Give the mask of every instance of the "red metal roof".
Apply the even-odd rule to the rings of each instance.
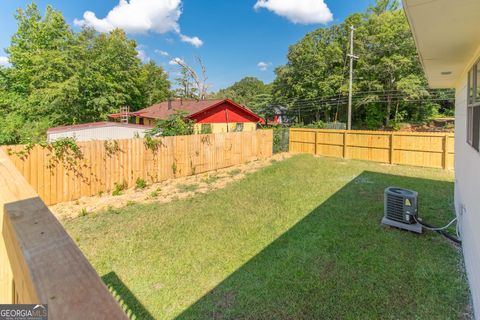
[[[198,114],[206,111],[223,103],[227,103],[235,107],[240,109],[256,118],[260,121],[261,118],[246,107],[240,105],[228,99],[219,99],[215,100],[203,100],[199,101],[195,100],[174,100],[170,102],[166,101],[146,108],[130,114],[140,117],[156,119],[166,119],[177,111],[185,111],[188,118],[194,118]],[[171,103],[171,107],[169,109],[169,103]]]
[[[89,123],[74,125],[61,126],[48,129],[47,133],[59,132],[63,132],[73,130],[78,130],[95,128],[104,127],[111,127],[111,126],[131,128],[145,129],[149,129],[153,128],[150,126],[135,124],[130,124],[115,122],[101,121],[103,122],[97,122]]]

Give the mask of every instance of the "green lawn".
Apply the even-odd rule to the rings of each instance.
[[[442,170],[394,166],[355,161],[347,161],[299,155],[261,170],[223,189],[166,204],[133,205],[120,210],[94,214],[64,222],[67,229],[107,284],[112,287],[132,312],[140,319],[390,319],[455,319],[467,317],[469,294],[463,270],[460,251],[440,236],[431,232],[419,235],[381,226],[384,188],[391,185],[417,190],[420,195],[420,215],[433,224],[447,223],[453,216],[453,174]]]

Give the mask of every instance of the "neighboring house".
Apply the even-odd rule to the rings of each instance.
[[[73,137],[78,141],[103,140],[110,140],[131,139],[137,136],[143,138],[146,131],[152,128],[152,127],[142,125],[121,123],[117,122],[96,122],[94,123],[90,123],[57,127],[51,128],[47,131],[47,141],[51,142],[61,138]]]
[[[205,100],[201,101],[191,100],[176,100],[163,102],[135,112],[131,112],[130,115],[136,117],[136,123],[153,126],[160,119],[164,120],[179,111],[185,113],[187,118],[195,121],[195,131],[200,132],[211,131],[212,133],[229,132],[252,131],[256,130],[257,123],[261,121],[260,117],[247,108],[232,101],[227,99],[221,100]]]
[[[455,143],[455,207],[458,219],[463,246],[464,258],[472,295],[476,318],[480,320],[480,152],[480,18],[480,0],[404,0],[404,6],[417,46],[418,52],[430,85],[434,88],[456,88]]]
[[[270,108],[272,110],[272,114],[269,116],[267,125],[284,125],[290,123],[287,116],[288,110],[286,107],[278,106],[271,106],[266,109]],[[262,118],[261,123],[261,124],[265,124],[265,119]]]

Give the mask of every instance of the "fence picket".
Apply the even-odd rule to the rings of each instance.
[[[297,153],[308,153],[333,157],[373,161],[394,164],[453,169],[454,147],[454,133],[427,133],[423,132],[415,133],[375,131],[310,129],[294,128],[290,130],[290,152]],[[311,137],[312,132],[316,134],[316,143]]]
[[[272,154],[273,130],[262,130],[254,132],[211,134],[160,138],[162,142],[156,151],[149,150],[142,139],[122,140],[117,141],[119,149],[112,154],[106,150],[104,141],[78,142],[84,156],[73,169],[61,162],[57,163],[53,168],[46,167],[53,162],[51,152],[47,149],[35,146],[31,155],[21,159],[18,155],[19,151],[23,150],[25,146],[3,146],[4,151],[10,149],[14,152],[8,156],[47,205],[51,205],[65,201],[69,201],[96,194],[100,192],[108,192],[112,190],[115,183],[126,181],[129,187],[134,187],[137,178],[141,177],[150,182],[157,182],[174,177],[174,170],[177,176],[183,176],[227,167],[256,159],[269,158]]]

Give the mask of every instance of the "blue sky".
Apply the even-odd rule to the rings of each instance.
[[[196,56],[202,57],[206,66],[210,84],[214,90],[226,87],[246,76],[254,76],[266,82],[271,82],[274,78],[274,68],[285,63],[288,46],[299,40],[308,32],[320,27],[340,22],[351,13],[364,11],[375,0],[184,0],[123,0],[123,5],[119,6],[119,0],[105,0],[101,1],[87,0],[82,1],[37,0],[42,13],[48,3],[61,12],[76,31],[81,24],[89,24],[106,31],[114,27],[123,27],[137,42],[144,58],[154,60],[161,65],[174,77],[178,67],[169,63],[173,59],[178,57],[191,64]],[[8,47],[10,38],[17,28],[14,16],[16,8],[25,6],[31,1],[15,0],[0,0],[1,7],[0,16],[1,25],[0,34],[0,48]]]

